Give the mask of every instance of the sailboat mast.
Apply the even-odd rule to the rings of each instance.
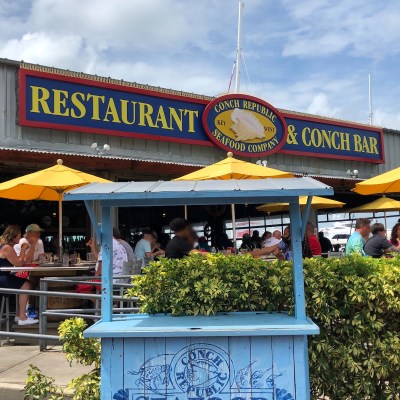
[[[244,5],[244,1],[239,0],[238,26],[237,44],[236,59],[236,66],[235,87],[235,91],[237,94],[240,90],[240,77],[241,55],[241,38],[242,16],[242,12]]]
[[[371,74],[369,74],[368,77],[368,84],[369,102],[369,125],[373,125],[373,117],[372,100],[371,82]]]

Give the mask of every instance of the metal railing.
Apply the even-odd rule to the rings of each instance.
[[[52,317],[56,316],[65,318],[70,317],[79,317],[92,320],[99,320],[101,317],[99,304],[102,298],[102,294],[86,293],[80,293],[49,290],[49,284],[54,283],[62,283],[74,285],[83,284],[89,284],[95,286],[101,286],[101,282],[93,282],[94,276],[81,276],[77,277],[64,277],[42,278],[39,285],[39,290],[24,290],[18,289],[0,288],[0,294],[8,295],[25,294],[39,298],[39,333],[12,332],[0,330],[0,337],[4,337],[8,338],[15,337],[22,337],[39,340],[40,351],[47,349],[47,341],[52,340],[60,341],[60,337],[56,335],[48,335],[48,317]],[[124,283],[113,283],[114,294],[117,290],[120,295],[113,295],[113,302],[119,302],[119,307],[113,308],[113,312],[119,314],[138,312],[139,307],[123,307],[124,303],[133,303],[138,301],[138,297],[127,298],[122,296],[125,289],[134,287],[132,284]],[[92,300],[95,304],[95,308],[48,309],[48,297],[71,298],[85,300]],[[131,278],[130,274],[117,277],[128,281]],[[96,279],[101,279],[101,277],[96,277]]]

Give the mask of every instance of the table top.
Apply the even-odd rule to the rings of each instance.
[[[211,316],[190,316],[174,317],[170,315],[161,314],[151,315],[145,314],[123,315],[115,315],[112,322],[105,322],[101,320],[83,332],[86,337],[175,337],[198,336],[265,336],[310,335],[319,334],[319,327],[313,323],[311,319],[300,320],[286,314],[259,312],[238,312],[236,313],[222,313]]]
[[[78,270],[86,271],[91,269],[95,267],[95,263],[91,264],[87,264],[83,265],[79,264],[72,265],[67,267],[60,264],[56,264],[40,266],[36,266],[10,267],[0,267],[0,271],[13,272],[18,272],[23,271],[32,272],[61,271],[80,271]]]

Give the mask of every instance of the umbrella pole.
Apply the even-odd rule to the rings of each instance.
[[[387,218],[386,211],[384,211],[384,215],[385,227],[386,232],[387,230]]]
[[[188,217],[188,208],[186,204],[184,207],[184,217],[187,221]]]
[[[61,262],[62,260],[63,253],[63,249],[62,230],[62,198],[60,194],[60,196],[58,206],[59,225],[59,255]]]
[[[231,204],[231,207],[232,223],[233,241],[235,252],[237,248],[236,241],[236,222],[235,209],[235,205],[233,204]]]

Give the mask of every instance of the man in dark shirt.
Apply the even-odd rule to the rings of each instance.
[[[364,252],[365,254],[374,258],[379,258],[383,256],[386,251],[399,252],[400,248],[393,246],[386,237],[386,231],[384,225],[380,223],[376,223],[371,227],[371,231],[373,236],[368,240],[364,246]]]
[[[324,236],[324,232],[320,231],[322,232],[319,232],[319,241],[321,246],[322,252],[323,253],[327,253],[332,250],[332,244],[330,240],[326,237]]]
[[[194,242],[191,239],[193,232],[189,222],[182,218],[176,218],[170,223],[170,227],[173,232],[175,232],[175,237],[169,241],[166,247],[165,253],[165,257],[173,259],[180,259],[188,255],[193,249],[191,242]]]

